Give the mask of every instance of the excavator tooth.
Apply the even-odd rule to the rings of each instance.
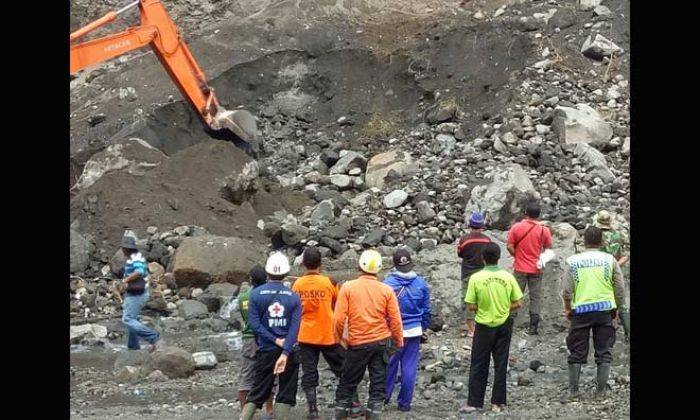
[[[221,110],[215,117],[211,128],[218,129],[228,129],[242,140],[251,145],[254,149],[258,149],[259,143],[259,137],[255,117],[249,112],[242,109],[236,110]]]

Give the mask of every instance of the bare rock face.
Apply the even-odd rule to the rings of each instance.
[[[212,283],[227,282],[238,285],[247,279],[250,268],[257,263],[264,264],[266,249],[249,241],[236,237],[222,237],[210,235],[195,237],[188,237],[183,240],[174,256],[173,269],[174,277],[178,287],[189,286],[205,287]]]
[[[70,269],[71,273],[79,273],[88,268],[91,253],[93,252],[93,245],[88,240],[75,230],[71,229],[70,232]]]
[[[492,227],[498,229],[507,230],[515,219],[521,215],[527,201],[539,198],[539,195],[525,172],[520,165],[512,164],[494,170],[490,175],[490,184],[474,186],[470,199],[465,208],[465,213],[467,217],[474,211],[482,211]]]
[[[416,173],[418,169],[417,165],[408,153],[397,150],[390,151],[378,154],[372,157],[367,164],[367,168],[365,176],[365,185],[369,188],[377,188],[382,189],[387,181],[392,175],[397,176],[401,176]]]

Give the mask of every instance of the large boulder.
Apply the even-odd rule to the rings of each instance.
[[[577,104],[575,108],[558,106],[555,110],[552,126],[553,130],[558,136],[561,142],[566,143],[578,143],[607,142],[610,140],[613,134],[613,130],[609,123],[604,120],[596,110],[585,104]]]
[[[538,199],[539,195],[523,169],[518,164],[510,164],[496,169],[487,176],[490,180],[488,184],[475,186],[472,191],[470,199],[465,208],[467,218],[473,211],[480,211],[484,213],[492,228],[506,230],[517,217],[521,215],[526,203],[533,199]]]
[[[88,188],[92,185],[107,172],[118,170],[125,171],[130,174],[139,176],[145,174],[149,170],[157,166],[168,157],[165,154],[139,138],[120,139],[102,151],[95,154],[86,162],[82,173],[76,185],[81,190]]]
[[[193,356],[187,351],[177,347],[165,347],[154,352],[150,355],[149,366],[152,370],[159,370],[170,379],[179,378],[186,378],[194,374],[196,366]]]
[[[387,181],[393,177],[401,177],[405,175],[414,174],[418,171],[418,166],[408,153],[398,150],[394,150],[378,154],[372,157],[367,164],[367,168],[365,176],[365,183],[368,188],[377,188],[382,189]]]
[[[205,292],[196,299],[205,305],[209,312],[217,312],[237,294],[239,286],[228,283],[216,283],[211,285],[204,291]]]
[[[583,163],[592,176],[601,178],[604,182],[608,183],[615,180],[615,176],[609,168],[604,155],[595,148],[584,143],[577,143],[574,153]]]
[[[173,267],[173,274],[178,287],[189,286],[205,287],[212,283],[227,282],[234,284],[240,284],[247,279],[250,268],[257,263],[263,263],[266,255],[266,249],[249,241],[236,237],[222,237],[209,235],[194,237],[188,237],[184,239],[178,248],[174,256]]]
[[[90,256],[94,249],[92,243],[75,230],[70,228],[70,273],[78,273],[82,272],[88,268],[90,259]]]

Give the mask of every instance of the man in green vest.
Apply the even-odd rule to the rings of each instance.
[[[563,296],[566,316],[571,322],[570,329],[566,341],[569,352],[568,362],[569,366],[569,390],[571,399],[579,396],[579,381],[582,365],[587,363],[589,348],[589,338],[592,330],[595,358],[597,366],[597,396],[605,396],[612,358],[612,350],[615,340],[615,327],[613,323],[618,311],[624,309],[625,288],[623,276],[619,264],[613,255],[599,250],[603,244],[603,232],[598,227],[588,227],[584,234],[585,251],[567,258],[565,267]]]

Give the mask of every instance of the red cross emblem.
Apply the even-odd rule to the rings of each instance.
[[[282,305],[278,302],[275,302],[267,308],[270,315],[270,317],[277,318],[282,317],[284,314],[284,306]]]

